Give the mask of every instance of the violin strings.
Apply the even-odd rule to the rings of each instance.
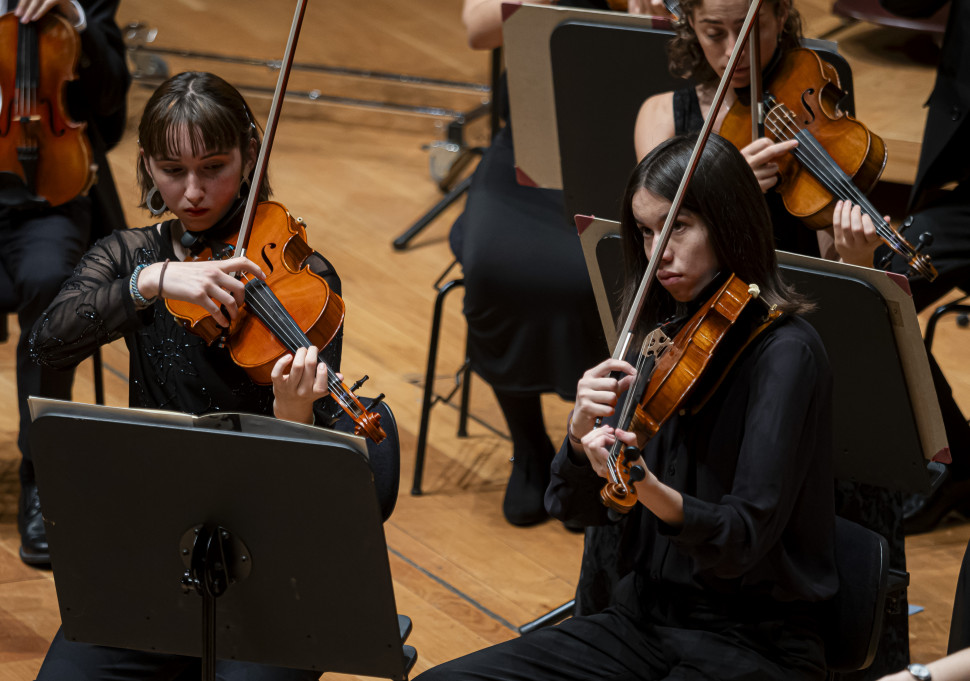
[[[799,127],[792,112],[783,105],[778,105],[771,110],[766,118],[766,125],[776,137],[784,140],[797,139],[800,145],[791,152],[804,166],[838,198],[851,200],[862,208],[871,218],[877,233],[891,248],[902,255],[910,257],[908,246],[894,230],[883,219],[865,196],[810,132]]]
[[[245,286],[250,295],[246,301],[257,317],[267,325],[292,353],[302,347],[308,347],[312,344],[307,336],[284,307],[278,298],[264,282],[254,279]],[[353,418],[361,418],[363,413],[354,401],[349,399],[342,385],[327,364],[327,373],[328,389]],[[318,363],[323,361],[318,357]]]
[[[273,324],[267,324],[288,347],[292,353],[301,347],[310,347],[310,340],[285,309],[269,287],[264,284],[261,286],[253,285],[253,302],[257,304],[250,306],[256,311],[259,318],[265,320],[272,316]],[[339,382],[328,366],[328,386],[331,391],[342,403],[346,402]],[[357,405],[347,404],[349,410],[355,411]]]
[[[772,132],[785,139],[797,139],[800,145],[792,152],[806,168],[834,194],[843,199],[849,198],[868,213],[873,222],[878,235],[895,250],[902,248],[894,231],[888,228],[885,222],[868,200],[808,130],[799,129],[791,111],[782,105],[772,111],[775,115],[772,119]],[[782,115],[778,116],[778,111],[783,111]]]
[[[288,347],[289,351],[294,352],[301,347],[309,347],[311,343],[306,335],[295,322],[269,287],[262,282],[258,285],[251,283],[251,292],[253,297],[249,304],[259,318],[265,322]],[[361,413],[354,402],[348,399],[342,386],[328,366],[328,387],[338,401],[355,417],[360,417]]]
[[[18,61],[17,66],[19,82],[17,117],[22,119],[29,116],[34,109],[36,93],[35,86],[37,75],[35,71],[37,59],[33,58],[37,50],[37,34],[33,25],[18,25]],[[29,133],[29,125],[20,125],[21,147],[32,148],[36,146],[34,139]]]

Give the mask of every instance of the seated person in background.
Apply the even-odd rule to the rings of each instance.
[[[422,680],[649,679],[821,679],[825,677],[820,610],[839,587],[834,558],[834,517],[832,475],[832,375],[824,349],[814,329],[798,316],[811,306],[783,281],[778,270],[767,209],[758,182],[742,155],[729,143],[713,134],[697,169],[661,263],[637,328],[641,337],[671,315],[691,314],[729,273],[760,288],[763,302],[753,301],[752,317],[735,329],[744,341],[772,304],[785,313],[735,353],[726,372],[701,379],[710,381],[644,446],[641,462],[647,476],[635,485],[639,501],[630,513],[628,556],[636,558],[619,583],[613,605],[601,613],[578,617],[441,665],[418,677]],[[615,425],[616,405],[634,381],[636,370],[628,362],[609,359],[596,365],[581,377],[567,437],[555,458],[546,504],[554,517],[590,525],[609,522],[599,496],[607,476],[605,460],[614,441],[638,445],[638,436]],[[692,149],[692,139],[679,137],[658,145],[635,169],[624,198],[622,228],[627,265],[625,291],[627,307],[644,274]]]
[[[580,242],[572,216],[566,215],[561,191],[522,186],[516,180],[511,127],[507,124],[494,138],[475,171],[464,211],[451,230],[451,246],[463,269],[465,285],[464,312],[468,326],[468,356],[472,367],[493,389],[509,429],[513,447],[513,463],[503,503],[504,517],[513,525],[531,525],[549,518],[542,502],[555,449],[545,428],[540,398],[543,393],[556,393],[564,399],[573,399],[576,382],[584,369],[608,354]],[[489,49],[502,45],[501,0],[465,0],[463,16],[472,48]],[[605,9],[605,0],[578,0],[562,3]],[[504,81],[496,101],[508,101]]]
[[[88,192],[55,206],[26,197],[19,178],[11,184],[7,175],[0,190],[0,273],[9,278],[20,328],[16,359],[19,424],[18,446],[22,454],[20,473],[21,493],[17,523],[21,538],[20,557],[26,564],[42,566],[51,563],[27,432],[31,421],[26,398],[36,396],[70,400],[74,371],[57,371],[38,365],[30,358],[29,339],[31,328],[71,274],[87,247],[98,237],[126,225],[106,154],[124,135],[129,82],[124,41],[115,17],[120,0],[0,0],[0,14],[12,11],[20,22],[33,23],[59,14],[79,31],[80,51],[76,79],[66,84],[66,102],[70,118],[87,124],[84,133],[91,148],[92,160],[97,166],[95,183]],[[4,161],[18,162],[12,147],[21,133],[12,131],[9,140],[13,157]],[[4,93],[8,101],[13,101],[12,93]],[[41,146],[38,153],[42,155],[47,151]],[[14,56],[12,44],[7,54]]]

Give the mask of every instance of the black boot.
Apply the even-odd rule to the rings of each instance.
[[[503,503],[503,512],[508,522],[518,526],[530,526],[544,521],[549,517],[544,505],[544,495],[550,480],[550,471],[551,457],[524,456],[516,454],[512,463],[512,470],[508,483]]]
[[[36,482],[22,483],[21,495],[18,516],[18,527],[21,537],[20,557],[24,563],[33,566],[48,566],[50,562],[50,556]]]
[[[544,426],[539,393],[514,393],[495,391],[510,431],[513,443],[513,457],[512,468],[503,503],[503,512],[509,523],[519,526],[529,526],[545,521],[548,517],[544,504],[544,495],[550,480],[550,467],[555,451]]]

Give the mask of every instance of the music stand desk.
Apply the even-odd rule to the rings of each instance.
[[[361,438],[259,416],[218,414],[208,417],[83,405],[31,398],[33,421],[30,433],[65,638],[106,646],[202,657],[202,597],[179,584],[186,567],[182,544],[193,528],[205,524],[227,529],[240,543],[250,572],[216,599],[216,657],[289,667],[405,680],[416,655],[402,642],[410,623],[397,615],[379,506]],[[239,427],[249,432],[217,429]]]

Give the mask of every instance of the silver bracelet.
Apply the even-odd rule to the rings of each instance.
[[[139,290],[137,284],[140,273],[144,268],[148,267],[148,263],[143,263],[136,266],[131,276],[129,283],[129,292],[136,307],[140,309],[148,307],[153,304],[157,297],[146,299]]]

